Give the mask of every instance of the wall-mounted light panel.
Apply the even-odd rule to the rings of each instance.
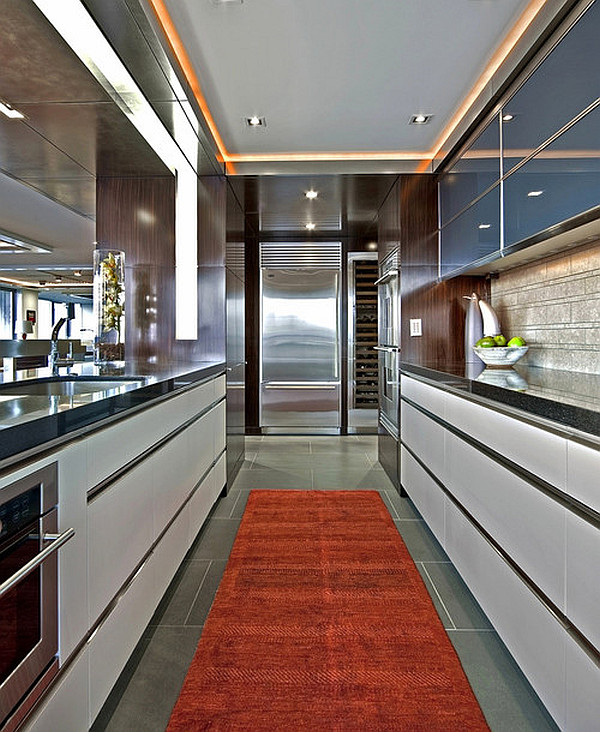
[[[177,194],[175,207],[176,231],[175,257],[176,263],[176,289],[175,338],[183,340],[196,340],[198,328],[197,253],[197,175],[190,162],[198,159],[198,138],[183,123],[174,125],[177,142],[170,134],[80,0],[32,0],[35,4],[119,107],[177,179]]]

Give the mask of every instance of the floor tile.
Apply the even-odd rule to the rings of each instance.
[[[445,561],[449,558],[426,525],[422,520],[407,520],[401,519],[394,522],[412,557],[415,562],[424,561]]]
[[[558,732],[558,728],[495,632],[450,630],[448,634],[459,656],[464,669],[492,732]]]
[[[223,518],[215,518],[210,518],[207,525],[203,528],[197,541],[194,547],[188,556],[189,560],[226,560],[231,550],[240,523],[239,519]]]
[[[434,606],[443,625],[446,630],[454,629],[454,624],[443,602],[438,594],[436,593],[435,588],[425,570],[425,564],[417,561],[416,566],[419,572],[432,601]]]
[[[414,505],[409,498],[401,496],[395,486],[393,486],[386,493],[386,498],[393,507],[396,515],[392,514],[395,518],[406,519],[421,520],[421,517]]]
[[[164,732],[195,651],[201,631],[200,627],[186,627],[166,628],[156,627],[150,637],[146,635],[141,641],[100,713],[92,728],[93,732]]]
[[[392,486],[391,482],[385,473],[369,468],[358,470],[360,469],[342,468],[313,470],[313,487],[316,489],[343,489],[347,490],[351,489],[370,490],[385,490]]]
[[[312,485],[311,469],[306,469],[297,473],[288,472],[282,469],[258,469],[240,471],[233,484],[232,488],[239,490],[250,490],[256,488],[268,488],[272,489],[285,488],[310,489]]]
[[[211,517],[227,518],[231,517],[231,515],[239,498],[239,492],[230,487],[227,495],[219,498],[212,511]]]
[[[180,568],[160,603],[150,622],[150,626],[159,625],[183,625],[196,598],[199,588],[204,580],[210,565],[210,560],[201,560],[199,561],[185,561]]]
[[[205,623],[227,563],[224,559],[211,562],[205,578],[186,619],[186,625],[198,626]]]
[[[489,630],[493,627],[485,614],[462,579],[457,571],[451,563],[425,563],[424,569],[444,604],[456,629],[476,629]]]

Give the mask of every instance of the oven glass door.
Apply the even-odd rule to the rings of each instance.
[[[0,601],[0,683],[4,682],[29,654],[41,640],[41,569],[37,568],[8,592]],[[24,528],[17,540],[0,555],[0,582],[4,582],[12,576],[23,566],[39,553],[39,522],[35,521]]]
[[[38,567],[22,578],[0,597],[0,727],[53,660],[58,648],[57,612],[57,558],[53,553]],[[10,579],[52,542],[43,537],[55,535],[57,528],[57,512],[55,508],[44,516],[32,520],[27,514],[24,493],[22,508],[14,501],[0,509],[10,509],[10,515],[4,515],[4,525],[9,522],[11,530],[8,536],[0,534],[0,585]],[[27,493],[28,498],[39,506],[39,500]],[[20,510],[22,521],[17,515]]]

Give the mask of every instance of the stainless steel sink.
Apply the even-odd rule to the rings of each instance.
[[[140,386],[144,384],[142,380],[132,378],[114,379],[100,379],[76,377],[77,378],[63,378],[54,380],[14,383],[0,387],[0,396],[20,397],[25,396],[68,396],[85,395],[100,392],[113,391],[133,385]]]

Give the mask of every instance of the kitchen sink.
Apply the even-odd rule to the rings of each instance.
[[[14,397],[33,396],[67,396],[86,395],[100,392],[117,390],[124,387],[139,386],[143,384],[143,380],[132,378],[95,378],[76,377],[72,378],[63,378],[51,380],[39,380],[28,382],[14,383],[0,387],[0,396]]]

